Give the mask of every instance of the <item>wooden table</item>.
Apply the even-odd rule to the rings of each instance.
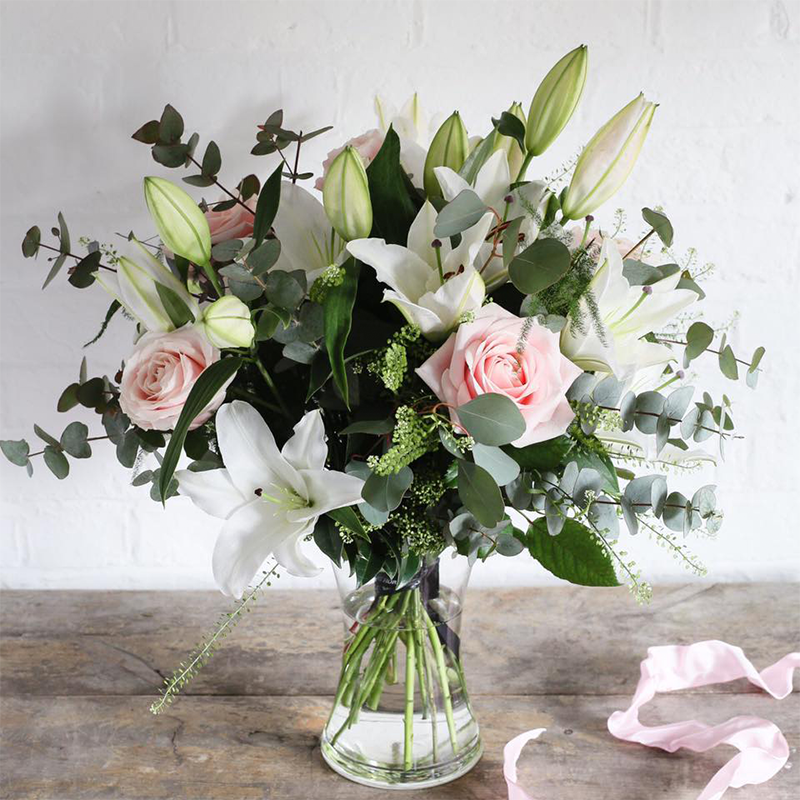
[[[219,594],[203,592],[7,592],[0,594],[2,726],[0,798],[106,798],[359,800],[387,794],[341,780],[321,760],[317,741],[335,688],[341,631],[337,597],[330,592],[283,592],[270,589],[194,682],[189,692],[158,718],[147,709],[162,679],[229,606]],[[725,746],[703,755],[681,752],[672,755],[615,740],[604,728],[610,712],[628,705],[647,646],[717,638],[741,645],[759,669],[798,646],[798,585],[696,585],[659,587],[651,606],[638,608],[625,591],[583,588],[476,590],[469,595],[464,627],[466,671],[487,749],[482,761],[470,775],[436,790],[405,792],[402,800],[503,800],[506,791],[501,771],[502,745],[515,734],[537,726],[549,729],[542,739],[528,746],[520,763],[520,780],[537,799],[694,800],[707,780],[734,752]],[[646,724],[695,717],[714,723],[737,714],[761,715],[778,723],[793,749],[800,743],[800,694],[778,702],[742,681],[659,698],[643,713]],[[800,763],[763,786],[730,791],[734,798],[800,798]]]

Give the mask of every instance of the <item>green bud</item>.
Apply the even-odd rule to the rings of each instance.
[[[248,306],[238,298],[232,295],[227,295],[217,300],[204,309],[200,324],[204,333],[211,344],[218,348],[249,348],[255,335],[255,331]]]
[[[165,179],[157,177],[146,177],[144,181],[145,199],[150,213],[165,246],[175,253],[198,265],[206,267],[210,264],[211,254],[211,237],[208,223],[205,216],[192,197],[176,185]]]
[[[517,140],[512,137],[502,135],[498,133],[495,137],[494,152],[501,149],[506,152],[510,174],[513,179],[519,172],[524,158],[524,154]],[[525,114],[520,103],[514,102],[508,110],[508,112],[519,119],[525,127],[526,122]]]
[[[537,156],[545,152],[566,126],[574,112],[580,99],[586,79],[588,60],[588,51],[586,45],[581,45],[564,56],[547,74],[538,88],[530,106],[526,131],[526,146],[530,155]]]
[[[622,186],[633,168],[648,132],[657,106],[641,94],[622,109],[597,132],[583,150],[576,165],[570,184],[562,199],[562,221],[580,219],[596,210]]]
[[[456,110],[441,126],[433,138],[425,161],[423,182],[425,191],[428,197],[442,196],[442,192],[434,172],[435,167],[445,166],[457,172],[461,168],[469,154],[469,144],[467,132],[458,112]]]
[[[360,155],[353,146],[348,145],[333,161],[326,175],[323,188],[323,204],[328,219],[335,230],[344,241],[348,241],[368,237],[372,228],[373,215],[367,175]]]

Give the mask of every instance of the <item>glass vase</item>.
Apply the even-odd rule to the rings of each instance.
[[[448,554],[424,564],[418,573],[401,588],[383,574],[359,589],[347,570],[335,569],[344,615],[345,637],[340,676],[332,710],[321,738],[321,755],[333,770],[356,783],[388,789],[422,788],[440,785],[462,776],[476,764],[483,752],[478,725],[471,709],[461,657],[460,627],[464,595],[471,569],[466,558],[452,558]]]

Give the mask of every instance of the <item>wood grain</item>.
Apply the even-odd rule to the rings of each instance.
[[[183,697],[158,719],[148,713],[149,700],[162,678],[228,606],[214,593],[98,592],[0,592],[0,719],[2,726],[0,797],[12,799],[158,798],[367,800],[387,794],[357,786],[334,775],[320,759],[318,740],[335,684],[340,632],[338,602],[331,592],[271,592],[243,623]],[[522,730],[546,726],[547,734],[526,748],[520,762],[520,781],[539,800],[587,800],[591,798],[691,800],[733,751],[724,747],[707,754],[668,754],[613,739],[604,727],[609,713],[628,704],[647,645],[719,638],[741,645],[760,669],[798,644],[798,586],[784,585],[723,585],[660,587],[650,608],[638,609],[624,592],[576,588],[481,590],[470,593],[465,620],[466,669],[487,752],[474,772],[438,790],[403,792],[404,800],[499,800],[506,795],[501,770],[502,744]],[[693,717],[715,722],[740,713],[774,719],[794,748],[800,740],[800,693],[778,703],[739,681],[702,691],[702,698],[687,692],[661,697],[645,709],[644,721],[650,724]],[[767,785],[736,791],[740,799],[788,800],[800,794],[800,767],[785,771]]]

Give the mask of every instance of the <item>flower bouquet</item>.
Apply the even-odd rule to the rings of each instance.
[[[212,140],[198,156],[198,135],[185,136],[183,117],[171,106],[132,134],[163,168],[192,170],[183,183],[223,194],[220,201],[198,201],[164,177],[146,177],[143,194],[159,237],[130,235],[125,251],[83,238],[77,250],[61,213],[50,245],[33,226],[21,244],[24,257],[50,256],[46,287],[66,264],[69,284],[112,297],[97,340],[118,314],[134,325],[134,345],[118,375],[89,377],[86,364],[58,400],[58,410],[94,408],[106,434],[92,437],[83,422],[71,422],[58,438],[35,426],[44,448],[34,453],[26,440],[1,442],[6,458],[29,471],[37,455],[58,479],[67,478],[73,460],[90,457],[95,439],[109,439],[120,462],[158,503],[180,494],[222,522],[212,561],[215,580],[238,604],[167,681],[153,712],[162,710],[201,667],[279,569],[303,577],[318,573],[322,555],[334,563],[345,615],[345,642],[334,706],[322,736],[322,755],[334,769],[354,780],[378,786],[436,785],[466,772],[481,755],[462,662],[459,623],[467,577],[475,561],[528,553],[558,578],[588,586],[628,585],[641,602],[651,594],[621,539],[639,536],[667,549],[697,573],[704,569],[685,545],[690,533],[716,533],[722,519],[712,485],[699,486],[690,497],[670,488],[664,471],[715,458],[698,445],[714,437],[720,453],[734,430],[730,400],[694,392],[684,370],[713,353],[725,377],[756,386],[763,347],[747,361],[736,357],[725,336],[698,318],[703,269],[672,255],[673,227],[663,211],[645,207],[638,242],[596,226],[591,215],[627,180],[645,140],[657,107],[640,94],[601,127],[574,162],[548,181],[526,178],[531,162],[553,144],[578,105],[586,77],[587,50],[580,46],[562,58],[543,79],[526,113],[516,102],[471,139],[457,111],[437,126],[431,140],[415,95],[398,114],[378,102],[379,127],[331,152],[315,185],[322,199],[304,187],[315,176],[300,166],[303,144],[329,130],[294,131],[278,110],[259,125],[252,154],[279,160],[263,184],[254,173],[228,188],[220,181],[221,154]]]

